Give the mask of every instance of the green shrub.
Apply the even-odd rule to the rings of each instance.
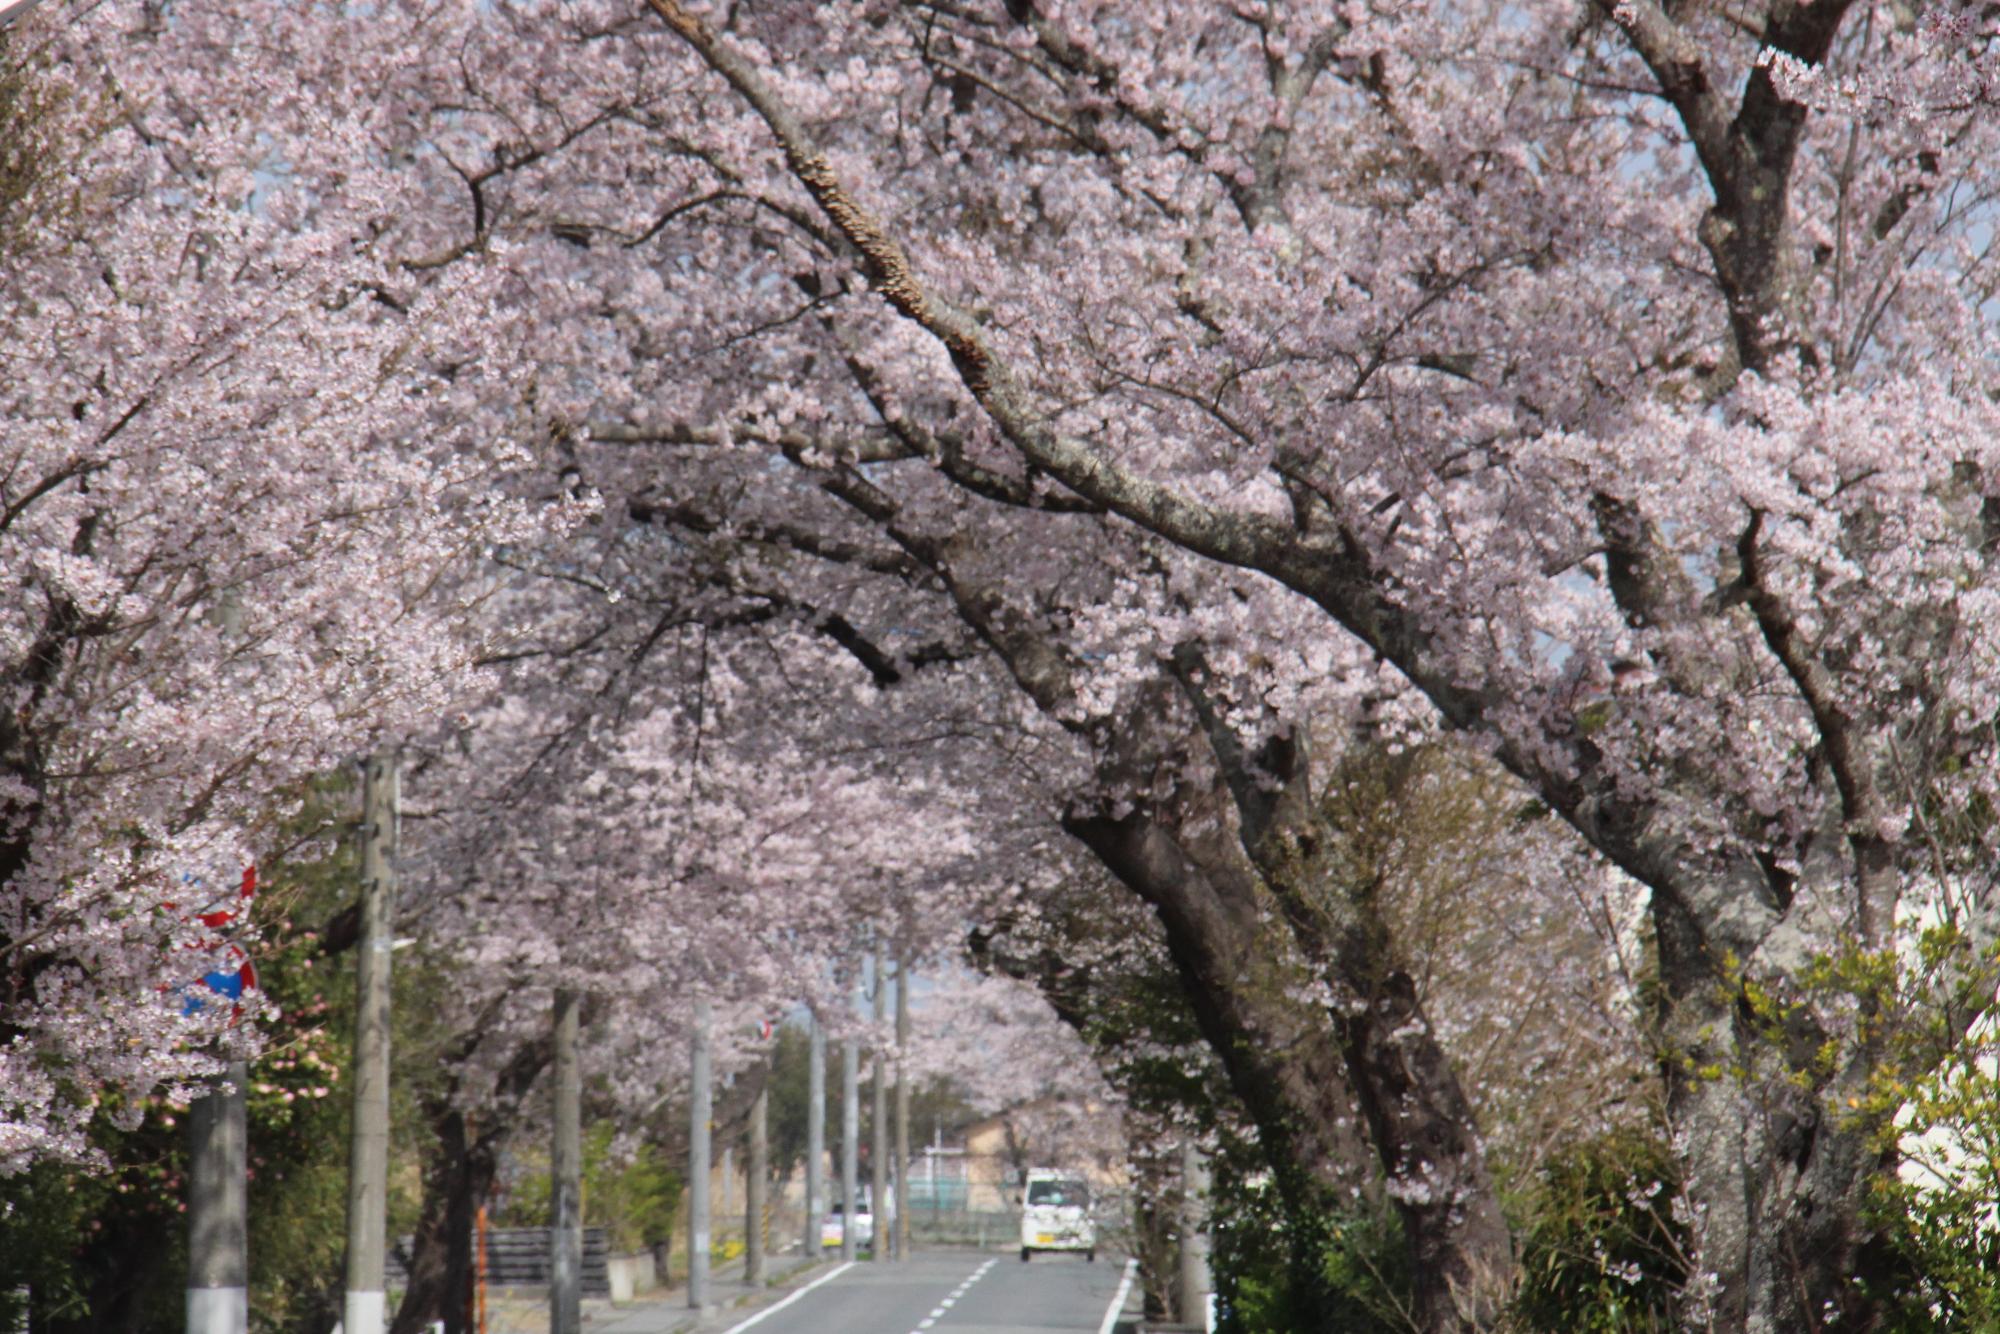
[[[1880,1237],[1879,1254],[1865,1254],[1858,1282],[1888,1307],[1882,1334],[1925,1334],[1936,1329],[1988,1334],[2000,1331],[2000,1075],[1994,1063],[1996,1039],[1982,1031],[1963,1047],[1957,1060],[1908,1088],[1899,1130],[1906,1171],[1881,1182],[1869,1216]]]
[[[620,1151],[608,1122],[590,1126],[584,1133],[583,1188],[583,1224],[607,1229],[613,1252],[633,1252],[672,1238],[674,1219],[685,1180],[663,1148],[644,1142]],[[491,1210],[497,1227],[545,1227],[550,1221],[551,1176],[545,1145],[521,1143],[509,1150],[520,1169]]]
[[[1516,1317],[1526,1329],[1554,1334],[1608,1334],[1671,1329],[1671,1301],[1684,1276],[1684,1234],[1670,1214],[1678,1179],[1669,1145],[1645,1129],[1619,1130],[1583,1143],[1552,1161],[1539,1175],[1520,1206],[1521,1275],[1516,1304]]]
[[[1275,1190],[1262,1175],[1238,1176],[1219,1158],[1212,1201],[1212,1227],[1219,1330],[1224,1334],[1292,1334],[1299,1329],[1298,1305],[1308,1307],[1314,1329],[1340,1329],[1345,1334],[1403,1334],[1407,1329],[1409,1279],[1406,1247],[1399,1221],[1388,1209],[1330,1210],[1318,1220],[1315,1237],[1295,1239],[1278,1204]],[[1294,1292],[1294,1242],[1308,1257],[1315,1291]]]
[[[632,1252],[672,1238],[674,1217],[683,1186],[683,1177],[660,1146],[644,1142],[626,1154],[614,1155],[612,1126],[605,1124],[592,1128],[585,1141],[586,1222],[607,1227],[613,1251]]]

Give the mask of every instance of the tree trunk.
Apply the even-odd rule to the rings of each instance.
[[[1201,684],[1206,672],[1198,661],[1185,654],[1176,663],[1182,684],[1203,724],[1238,811],[1240,844],[1275,899],[1300,952],[1346,1003],[1341,1020],[1343,1054],[1351,1086],[1364,1115],[1409,1247],[1413,1322],[1426,1334],[1452,1334],[1489,1329],[1503,1318],[1517,1275],[1511,1235],[1485,1162],[1474,1109],[1428,1019],[1375,892],[1379,869],[1341,856],[1342,834],[1313,791],[1311,758],[1300,734],[1278,727],[1252,750],[1212,707]]]
[[[443,1320],[447,1334],[469,1334],[467,1306],[473,1280],[474,1221],[478,1208],[489,1198],[496,1173],[498,1150],[513,1124],[521,1103],[553,1056],[552,1037],[546,1033],[517,1049],[496,1078],[494,1095],[475,1134],[466,1115],[454,1102],[455,1085],[425,1099],[422,1112],[433,1130],[436,1149],[425,1166],[419,1218],[408,1263],[409,1282],[388,1334],[419,1334],[434,1321]],[[461,1065],[477,1046],[478,1034],[473,1034],[452,1054]],[[593,1007],[585,1005],[586,1022]]]
[[[1345,1023],[1349,1072],[1389,1181],[1387,1190],[1401,1219],[1411,1259],[1413,1319],[1426,1332],[1485,1330],[1499,1322],[1513,1285],[1515,1266],[1510,1233],[1485,1165],[1471,1107],[1421,1008],[1412,978],[1396,969]]]
[[[496,1160],[491,1140],[470,1140],[464,1113],[453,1107],[426,1107],[438,1147],[424,1171],[422,1203],[408,1266],[409,1281],[389,1334],[417,1334],[442,1319],[447,1334],[468,1334],[466,1314],[471,1281],[472,1220],[480,1201],[486,1199],[494,1179]]]
[[[1319,1238],[1330,1212],[1349,1205],[1355,1137],[1345,1127],[1352,1098],[1365,1116],[1411,1255],[1413,1318],[1424,1334],[1487,1330],[1502,1316],[1515,1273],[1511,1236],[1484,1162],[1469,1101],[1424,1014],[1411,979],[1394,965],[1385,927],[1366,906],[1342,902],[1317,856],[1279,856],[1266,840],[1244,839],[1270,873],[1260,881],[1209,848],[1199,866],[1164,828],[1139,815],[1119,821],[1070,821],[1073,831],[1123,880],[1155,906],[1205,1034],[1216,1048],[1274,1160],[1290,1224],[1294,1310],[1324,1283]],[[1354,999],[1334,1048],[1321,1013],[1303,1008],[1282,1016],[1275,993],[1292,989],[1272,979],[1245,978],[1244,960],[1285,958],[1298,952]],[[1293,931],[1284,946],[1259,924],[1258,885],[1274,892]],[[1221,887],[1229,887],[1234,912],[1224,906]],[[1337,1059],[1342,1073],[1329,1075],[1324,1064]]]
[[[1842,1126],[1813,1099],[1787,1098],[1785,1087],[1761,1079],[1750,1085],[1726,1076],[1680,1078],[1670,1095],[1670,1111],[1683,1142],[1684,1190],[1697,1218],[1691,1246],[1696,1269],[1685,1289],[1686,1319],[1725,1334],[1789,1334],[1824,1327],[1872,1329],[1876,1313],[1870,1293],[1886,1285],[1854,1283],[1855,1278],[1886,1278],[1894,1263],[1886,1245],[1866,1224],[1863,1213],[1874,1181],[1894,1168],[1892,1161],[1863,1130]]]
[[[1324,1231],[1331,1215],[1351,1209],[1365,1179],[1366,1147],[1358,1135],[1343,1055],[1333,1043],[1323,1012],[1295,998],[1299,976],[1286,938],[1270,929],[1244,882],[1229,883],[1227,870],[1207,875],[1157,823],[1137,814],[1118,818],[1070,818],[1065,824],[1115,875],[1153,906],[1165,930],[1171,957],[1197,1022],[1254,1122],[1286,1216],[1290,1249],[1287,1305],[1296,1334],[1336,1333],[1326,1321]]]
[[[1177,1322],[1183,1318],[1175,1301],[1177,1294],[1176,1214],[1163,1172],[1155,1159],[1149,1158],[1134,1163],[1132,1247],[1142,1294],[1142,1311],[1147,1320]]]
[[[1321,866],[1293,864],[1267,874],[1302,949],[1331,984],[1350,999],[1341,1027],[1347,1074],[1387,1179],[1386,1188],[1401,1221],[1410,1257],[1414,1323],[1427,1334],[1488,1330],[1503,1317],[1517,1273],[1511,1235],[1481,1149],[1475,1111],[1430,1023],[1412,977],[1396,963],[1396,951],[1376,906],[1364,895],[1353,895]],[[1309,882],[1306,888],[1291,877],[1294,867]],[[1315,841],[1323,846],[1328,830],[1318,830]]]
[[[1801,1048],[1816,1049],[1818,1030],[1801,1014],[1796,1032],[1779,1031],[1732,995],[1700,951],[1689,948],[1700,940],[1670,908],[1655,917],[1660,924],[1669,1113],[1682,1146],[1683,1191],[1696,1216],[1691,1244],[1694,1269],[1683,1293],[1684,1317],[1723,1334],[1790,1334],[1794,1331],[1876,1328],[1880,1296],[1908,1278],[1890,1243],[1867,1223],[1866,1212],[1875,1184],[1895,1171],[1895,1150],[1881,1146],[1880,1127],[1858,1117],[1848,1099],[1865,1102],[1873,1063],[1868,1051],[1853,1052],[1839,1071],[1812,1079]]]

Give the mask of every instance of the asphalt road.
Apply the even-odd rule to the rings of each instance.
[[[1049,1334],[1054,1331],[1100,1334],[1113,1324],[1112,1309],[1123,1285],[1128,1290],[1125,1305],[1137,1310],[1138,1294],[1123,1282],[1128,1268],[1122,1258],[1102,1257],[1094,1264],[1072,1255],[1039,1255],[1025,1265],[1014,1252],[1001,1257],[979,1252],[919,1251],[906,1263],[856,1263],[727,1329],[727,1334],[961,1334]]]

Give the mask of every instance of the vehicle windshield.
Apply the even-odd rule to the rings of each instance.
[[[1088,1203],[1088,1189],[1082,1182],[1067,1180],[1040,1180],[1029,1183],[1027,1201],[1028,1205],[1085,1207]]]

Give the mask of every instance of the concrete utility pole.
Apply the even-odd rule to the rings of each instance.
[[[887,1013],[886,954],[879,950],[875,953],[873,1009],[877,1039],[872,1055],[871,1160],[871,1195],[873,1226],[871,1241],[871,1259],[878,1261],[886,1259],[889,1253],[888,1172],[890,1152],[887,1071],[879,1036]]]
[[[899,956],[896,969],[896,1036],[897,1050],[895,1092],[895,1122],[894,1198],[896,1209],[893,1235],[895,1259],[909,1259],[910,1203],[907,1176],[911,1159],[910,1142],[910,1088],[906,1053],[910,1036],[908,972],[908,957]]]
[[[398,832],[399,764],[393,750],[384,749],[366,761],[363,805],[359,950],[357,954],[357,1011],[353,1061],[353,1103],[347,1219],[347,1246],[343,1334],[382,1334],[385,1326],[385,1283],[384,1274],[389,1113],[390,971],[396,891],[395,862]]]
[[[803,1255],[810,1260],[821,1259],[823,1254],[820,1214],[826,1209],[824,1158],[825,1142],[826,1050],[825,1032],[814,1015],[809,1015],[809,1084],[807,1118],[807,1145]]]
[[[186,1298],[186,1329],[189,1334],[247,1334],[247,1282],[245,1062],[231,1061],[214,1090],[194,1103],[190,1111],[189,1277]]]
[[[582,1227],[581,1210],[582,1173],[580,1112],[581,1082],[578,1049],[578,999],[575,992],[560,988],[555,992],[553,1016],[554,1030],[553,1069],[554,1101],[552,1156],[550,1334],[581,1334]]]
[[[1182,1149],[1183,1192],[1180,1216],[1180,1261],[1178,1277],[1180,1320],[1186,1324],[1203,1327],[1208,1293],[1212,1290],[1207,1229],[1210,1183],[1210,1173],[1206,1157],[1191,1138],[1184,1141]]]
[[[842,1129],[841,1162],[843,1213],[841,1256],[843,1261],[853,1262],[856,1258],[857,1241],[853,1221],[859,1187],[858,1172],[859,1099],[858,1084],[859,1054],[856,1039],[848,1038],[842,1043]]]
[[[768,1075],[766,1083],[759,1091],[751,1107],[748,1134],[746,1193],[746,1282],[753,1286],[762,1284],[765,1276],[766,1183],[768,1174]]]
[[[690,1114],[688,1259],[689,1263],[689,1307],[698,1311],[708,1306],[711,1237],[710,1218],[710,1193],[712,1096],[709,1033],[711,1018],[710,1003],[706,999],[697,1001],[692,1049],[692,1090]]]

